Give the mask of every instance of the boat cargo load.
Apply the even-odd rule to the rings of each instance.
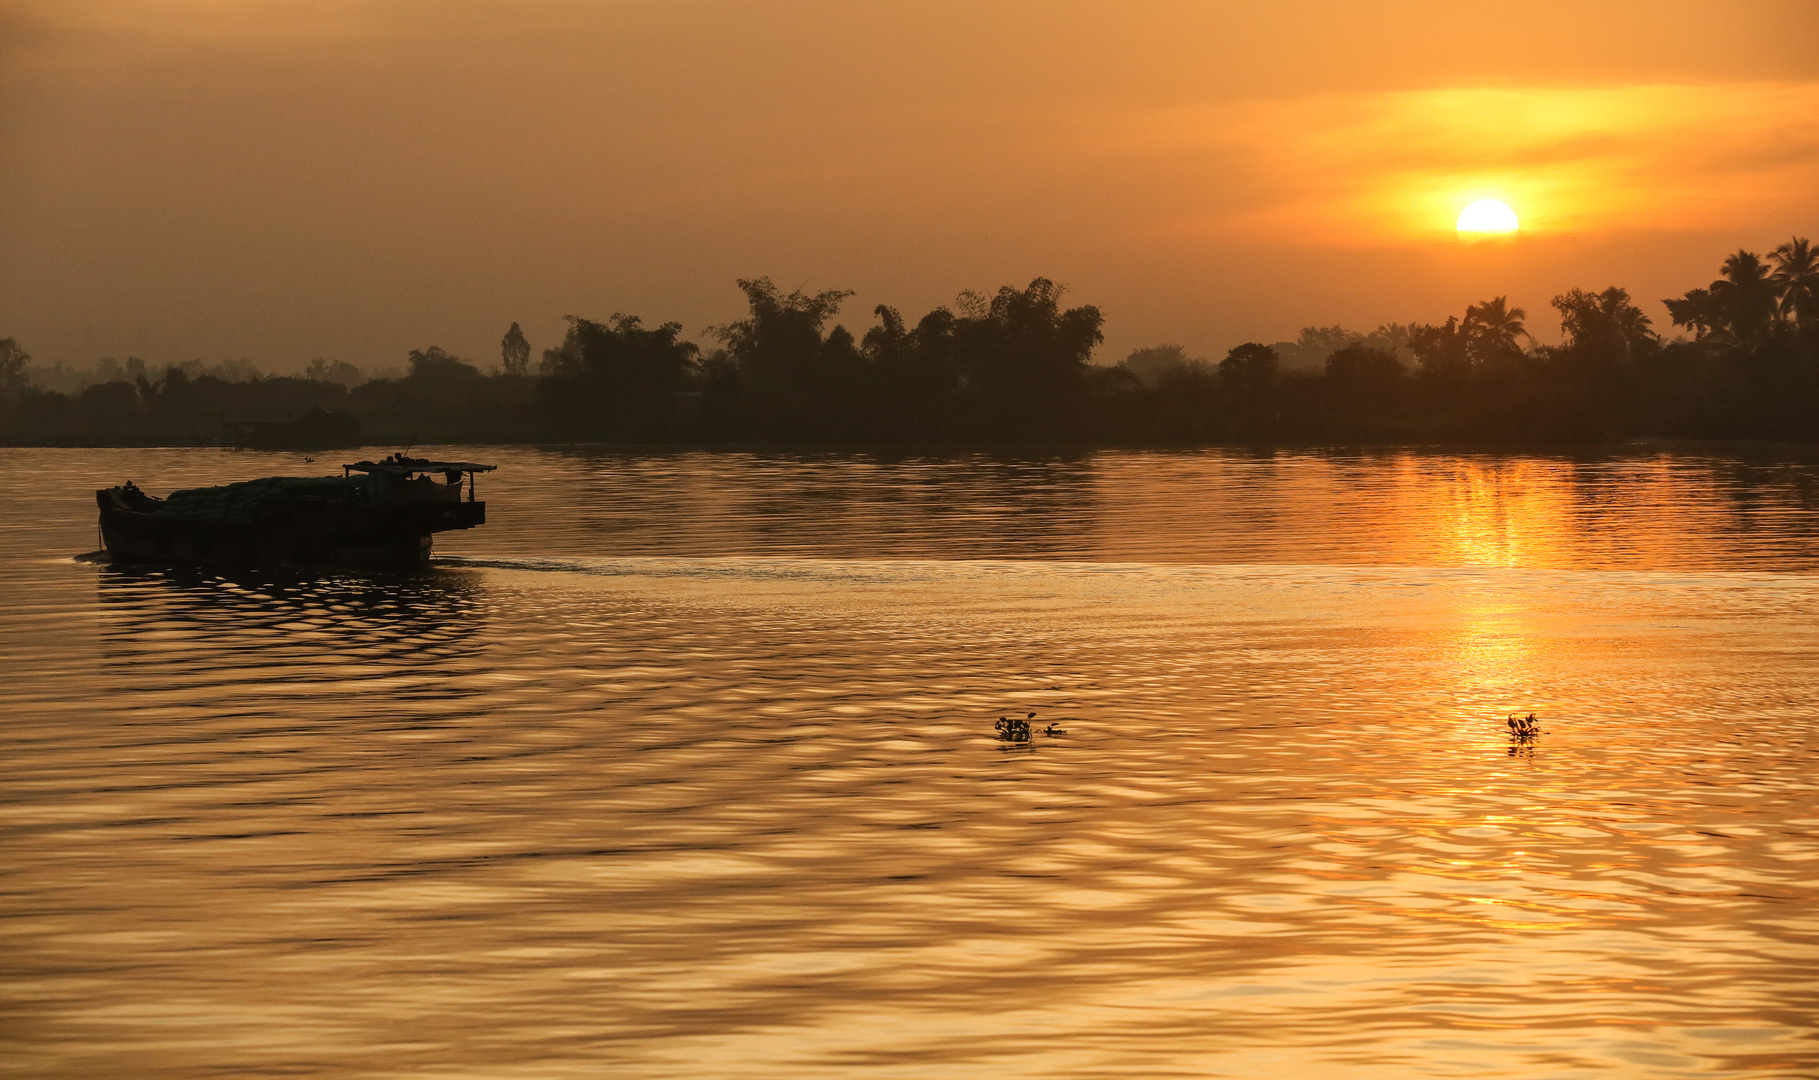
[[[342,477],[269,477],[212,487],[181,489],[159,499],[129,483],[96,491],[103,544],[111,561],[126,563],[257,566],[343,566],[409,568],[423,565],[430,557],[433,533],[484,525],[486,504],[476,499],[475,476],[496,467],[477,463],[394,456],[344,465]]]

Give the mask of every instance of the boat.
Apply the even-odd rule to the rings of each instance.
[[[472,462],[431,460],[398,453],[385,458],[343,465],[342,477],[268,477],[215,487],[178,490],[163,498],[152,497],[133,483],[97,490],[101,538],[108,560],[117,563],[275,567],[312,566],[408,569],[423,566],[430,559],[433,533],[477,527],[486,521],[486,504],[475,496],[475,476],[496,467]]]

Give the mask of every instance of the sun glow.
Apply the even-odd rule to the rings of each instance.
[[[1477,238],[1514,235],[1519,229],[1519,221],[1513,210],[1505,203],[1492,199],[1482,199],[1468,205],[1457,217],[1456,229],[1462,238]]]

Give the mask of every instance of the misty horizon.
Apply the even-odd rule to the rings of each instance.
[[[443,339],[432,334],[429,340],[409,344],[395,357],[371,359],[369,350],[352,356],[313,355],[303,359],[275,360],[252,355],[210,358],[102,354],[91,359],[40,356],[25,340],[19,343],[32,356],[24,370],[40,388],[68,393],[92,384],[154,376],[173,367],[192,378],[207,374],[228,381],[245,381],[267,376],[305,376],[314,365],[320,371],[345,366],[348,370],[328,381],[348,382],[404,377],[409,372],[409,353],[433,347],[491,374],[501,371],[497,338],[470,351],[445,346]],[[1126,364],[1132,357],[1161,348],[1178,348],[1189,358],[1211,363],[1241,343],[1262,342],[1277,350],[1286,371],[1320,366],[1333,349],[1349,340],[1373,338],[1401,330],[1405,338],[1399,347],[1406,353],[1406,327],[1443,321],[1451,312],[1443,312],[1429,320],[1380,320],[1370,330],[1314,321],[1299,325],[1292,336],[1269,340],[1254,335],[1210,351],[1200,351],[1176,341],[1143,341],[1114,356],[1111,346],[1096,346],[1090,359],[1095,366],[1110,367]],[[549,345],[531,340],[533,357],[560,343],[572,319],[604,320],[604,314],[566,313],[556,321]],[[1635,298],[1656,325],[1672,327],[1673,319],[1664,299]],[[1562,340],[1559,328],[1542,321],[1527,330],[1530,344],[1553,345]],[[717,323],[704,325],[691,335],[685,326],[681,337],[699,346],[713,340],[715,327],[731,322],[737,311]],[[873,303],[853,291],[840,310],[851,312],[869,310]],[[940,307],[950,310],[981,292],[965,288]],[[1116,334],[1115,321],[1108,318],[1107,339],[1132,337]],[[668,322],[644,313],[634,313],[651,322]],[[1064,296],[1073,291],[1061,282]],[[1519,306],[1537,306],[1512,299]],[[890,305],[888,298],[873,302]]]

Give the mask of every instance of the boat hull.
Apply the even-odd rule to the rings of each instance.
[[[180,516],[133,508],[131,497],[118,488],[97,491],[102,543],[113,562],[176,565],[260,567],[310,566],[407,569],[424,566],[431,554],[433,533],[476,526],[485,523],[485,502],[449,502],[353,507],[330,505],[304,506],[271,514],[251,522]]]

